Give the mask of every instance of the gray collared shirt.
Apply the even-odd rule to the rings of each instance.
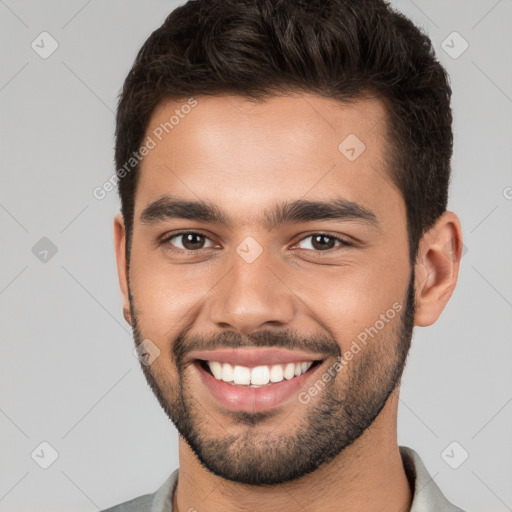
[[[431,477],[417,452],[407,446],[399,446],[400,452],[407,477],[414,491],[414,495],[410,512],[465,512],[449,502]],[[152,494],[147,494],[102,511],[103,512],[172,512],[173,508],[172,504],[174,492],[178,481],[179,468],[173,471],[157,491]]]

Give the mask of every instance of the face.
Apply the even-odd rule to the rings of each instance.
[[[128,280],[131,316],[136,344],[159,356],[148,365],[140,363],[148,382],[163,408],[200,461],[210,471],[226,479],[251,484],[276,484],[299,478],[335,457],[359,438],[377,418],[400,379],[411,340],[414,314],[414,282],[409,260],[405,205],[399,190],[392,183],[385,164],[385,108],[378,99],[362,99],[350,105],[312,95],[277,96],[256,104],[235,96],[198,97],[194,108],[184,108],[188,101],[166,101],[155,110],[146,134],[156,143],[142,161],[137,189]],[[162,132],[162,127],[174,115],[179,120]]]

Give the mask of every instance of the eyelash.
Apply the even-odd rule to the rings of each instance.
[[[177,248],[170,244],[170,240],[183,235],[192,234],[201,236],[211,241],[207,236],[202,233],[194,231],[180,231],[165,237],[159,242],[161,246],[165,246],[166,250],[181,254],[186,253],[192,254],[195,253],[199,253],[210,248],[203,248],[195,250],[190,250]],[[319,254],[326,253],[330,254],[333,251],[342,247],[348,247],[353,246],[353,244],[342,238],[323,232],[316,232],[302,238],[295,245],[307,239],[318,235],[328,237],[336,242],[340,242],[339,246],[324,250],[307,249],[305,250]]]

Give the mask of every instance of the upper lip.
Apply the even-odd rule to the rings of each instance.
[[[277,349],[242,348],[240,349],[223,349],[208,351],[195,351],[189,354],[189,360],[199,359],[209,361],[216,361],[233,365],[248,366],[254,366],[280,364],[314,361],[320,361],[326,358],[321,354],[309,353],[297,351],[289,351]]]

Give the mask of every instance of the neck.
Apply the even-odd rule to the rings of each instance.
[[[315,471],[295,481],[273,486],[252,486],[229,481],[214,475],[201,465],[186,442],[180,437],[180,462],[179,479],[174,497],[174,512],[206,509],[212,512],[234,512],[243,509],[265,512],[294,512],[300,510],[331,512],[342,510],[346,512],[386,512],[409,512],[412,500],[412,492],[404,470],[396,438],[396,416],[398,393],[393,393],[376,420],[364,434],[332,460],[322,465]]]

